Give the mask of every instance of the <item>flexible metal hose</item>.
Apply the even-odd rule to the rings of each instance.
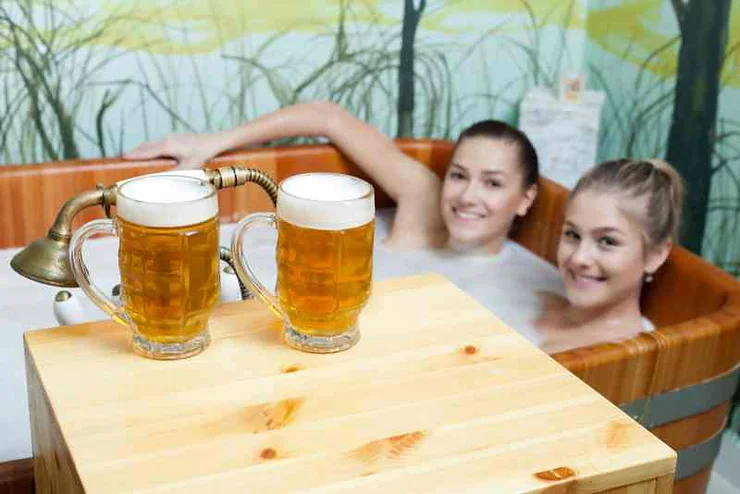
[[[239,166],[228,166],[212,170],[206,170],[206,175],[216,188],[221,189],[235,187],[251,182],[260,185],[270,198],[275,206],[277,202],[278,184],[271,177],[261,170]]]
[[[215,187],[219,189],[231,188],[243,185],[250,182],[259,185],[268,195],[275,206],[277,202],[278,186],[274,179],[261,170],[239,166],[227,166],[212,170],[206,170],[206,174]],[[233,271],[236,272],[233,258],[229,249],[221,247],[219,253],[220,259],[228,264]],[[237,276],[242,298],[244,301],[255,297],[247,288],[239,277]]]

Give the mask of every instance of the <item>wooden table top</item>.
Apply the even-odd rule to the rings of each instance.
[[[595,492],[657,479],[658,484],[672,481],[676,454],[617,408],[493,316],[487,309],[437,274],[395,279],[378,283],[360,321],[361,341],[351,350],[330,356],[297,352],[280,343],[280,322],[256,300],[219,305],[211,320],[212,344],[203,354],[181,361],[154,361],[137,356],[128,348],[128,330],[111,321],[29,332],[25,337],[29,371],[38,375],[82,483],[89,494],[131,491],[166,492],[285,491],[303,489],[417,492],[475,490],[509,492],[537,492],[567,485],[568,492]]]

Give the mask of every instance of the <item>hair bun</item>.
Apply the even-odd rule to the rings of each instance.
[[[677,170],[666,161],[658,159],[645,160],[654,166],[653,167],[665,176],[668,180],[671,191],[671,196],[674,208],[680,211],[682,206],[684,189],[683,179]]]

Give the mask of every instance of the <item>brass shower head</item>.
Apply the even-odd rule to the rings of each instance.
[[[33,242],[11,259],[11,267],[19,274],[34,281],[58,287],[76,287],[77,283],[71,272],[68,259],[69,239],[53,239],[51,230],[48,235]]]
[[[96,205],[106,205],[106,212],[113,197],[112,187],[105,189],[99,188],[95,190],[82,192],[68,200],[62,207],[54,223],[45,237],[38,239],[14,256],[10,264],[13,269],[24,277],[42,283],[62,287],[76,287],[77,285],[69,265],[68,255],[70,242],[72,235],[72,221],[79,211],[88,207]]]

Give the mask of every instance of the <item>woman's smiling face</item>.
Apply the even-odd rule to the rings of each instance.
[[[597,192],[593,190],[583,190],[571,199],[567,208],[557,256],[558,266],[564,282],[568,299],[573,306],[588,310],[608,309],[622,303],[633,303],[638,299],[644,275],[655,271],[664,261],[669,248],[646,248],[642,226],[635,215],[624,213],[646,207],[643,201],[608,192]]]
[[[469,137],[461,141],[456,148],[444,179],[441,200],[441,213],[449,234],[449,246],[458,250],[483,250],[497,253],[506,238],[516,215],[525,215],[536,195],[536,186],[525,188],[522,168],[517,144],[511,141],[486,137]]]

